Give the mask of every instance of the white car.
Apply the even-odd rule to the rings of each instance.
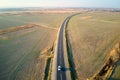
[[[58,71],[60,71],[62,67],[60,66],[58,66]]]

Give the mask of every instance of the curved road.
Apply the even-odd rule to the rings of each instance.
[[[72,15],[67,17],[63,22],[59,30],[57,37],[57,43],[56,44],[54,56],[52,69],[51,80],[67,80],[66,76],[65,67],[64,54],[65,54],[64,51],[64,41],[63,41],[65,36],[64,35],[65,30],[64,32],[64,30],[66,26],[68,23],[68,22],[72,16],[77,15],[75,14]],[[63,68],[63,70],[58,71],[58,66],[62,66]]]
[[[64,43],[63,41],[64,37],[64,28],[66,24],[66,22],[67,22],[69,18],[66,18],[63,22],[60,29],[58,37],[58,44],[57,49],[58,47],[57,51],[57,55],[58,53],[57,58],[57,66],[63,66],[61,67],[65,68],[64,55],[64,45],[63,47]],[[65,70],[62,70],[58,71],[57,69],[57,80],[66,80],[66,75]]]
[[[65,65],[64,56],[64,40],[63,42],[64,38],[64,30],[67,22],[69,21],[70,17],[70,16],[66,18],[63,22],[60,28],[58,33],[58,37],[56,46],[55,50],[56,48],[55,53],[56,56],[55,57],[57,58],[53,59],[57,61],[54,63],[53,61],[53,66],[54,66],[52,70],[52,75],[53,73],[52,77],[52,80],[66,80],[66,74],[65,70],[62,70],[58,71],[58,66],[62,66],[63,68],[64,69],[65,69]]]
[[[66,70],[65,69],[67,68],[65,67],[64,55],[65,53],[64,53],[64,49],[65,47],[64,47],[64,41],[63,40],[64,40],[65,35],[64,35],[65,30],[64,30],[72,16],[74,16],[80,13],[78,13],[68,16],[63,22],[60,28],[59,33],[58,33],[58,42],[57,42],[57,46],[56,47],[57,50],[56,50],[56,53],[55,54],[57,54],[56,58],[57,57],[57,69],[58,69],[58,66],[61,66],[63,69],[59,71],[57,70],[57,72],[56,72],[56,79],[55,80],[67,80],[67,78],[66,78],[66,72],[65,72]],[[54,80],[54,79],[53,80]]]

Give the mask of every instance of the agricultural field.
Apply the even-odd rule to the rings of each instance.
[[[30,24],[38,24],[33,27],[10,32],[2,34],[0,34],[0,80],[41,80],[44,78],[44,74],[46,65],[47,54],[45,53],[47,49],[49,49],[53,44],[56,38],[56,36],[58,29],[65,17],[69,15],[69,14],[47,14],[24,14],[26,13],[22,14],[21,13],[19,14],[0,14],[0,30],[15,29],[17,29],[14,27],[17,27]]]
[[[78,80],[86,80],[86,79],[91,77],[100,70],[106,60],[109,55],[109,52],[115,44],[116,43],[120,40],[120,13],[118,12],[110,12],[96,11],[92,11],[90,12],[82,13],[78,15],[73,16],[69,22],[68,25],[67,30],[69,37],[70,42],[72,49],[73,60],[75,65],[75,68],[77,75],[76,75]],[[115,71],[113,76],[113,80],[119,80],[120,78],[120,68],[119,64]]]
[[[26,12],[28,13],[23,12],[25,13],[13,13],[15,14],[12,13],[0,14],[0,29],[3,29],[12,27],[19,26],[27,24],[32,24],[30,23],[39,24],[44,26],[55,27],[53,28],[58,28],[61,23],[62,20],[68,15],[70,14],[66,13],[62,13],[61,14],[59,13],[55,13],[57,14],[53,13],[49,14],[50,13],[41,13],[43,14],[37,13],[32,13]]]
[[[42,53],[42,51],[51,45],[52,45],[55,38],[55,33],[56,35],[57,30],[53,29],[50,29],[42,27],[38,26],[40,27],[36,27],[19,31],[9,33],[1,35],[0,40],[0,72],[1,70],[0,76],[0,80],[9,80],[7,79],[14,80],[14,79],[21,80],[25,80],[38,79],[44,77],[42,76],[44,73],[45,62],[46,56],[44,54],[41,56],[40,57],[40,53]],[[36,72],[38,69],[39,69],[39,72]],[[35,72],[37,73],[35,75],[34,72]],[[35,66],[37,67],[32,67]]]

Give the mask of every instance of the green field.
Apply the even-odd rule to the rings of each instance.
[[[53,14],[46,14],[48,13],[42,14],[38,14],[32,13],[34,14],[30,13],[32,14],[24,13],[19,13],[17,14],[0,14],[0,29],[5,29],[6,28],[19,26],[27,24],[34,23],[47,26],[57,28],[55,27],[59,27],[60,24],[63,19],[64,18],[69,14],[58,14],[60,13],[56,14],[52,13]]]
[[[80,80],[86,80],[86,79],[91,77],[92,76],[97,72],[100,70],[109,54],[109,52],[118,40],[120,40],[120,13],[118,12],[104,12],[100,11],[98,12],[92,11],[90,12],[82,13],[71,18],[71,19],[69,22],[67,30],[69,35],[69,39],[72,47],[72,52],[75,65],[75,67],[77,74],[77,78]],[[116,77],[112,80],[116,80],[120,79],[120,69],[118,68],[119,69],[115,71],[115,73],[118,77],[119,76],[119,78],[117,77]]]
[[[38,24],[38,26],[30,28],[20,30],[3,34],[0,35],[0,80],[42,80],[44,77],[44,70],[46,66],[46,60],[47,56],[42,52],[52,46],[54,41],[55,40],[58,29],[65,17],[69,15],[70,14],[33,14],[19,13],[17,14],[0,14],[0,28],[1,30],[4,29],[6,30],[11,28],[12,27],[21,26],[34,23],[34,24]]]
[[[49,29],[41,27],[36,27],[34,28],[27,29],[20,31],[13,32],[6,34],[0,35],[1,36],[0,41],[0,71],[0,80],[11,80],[15,79],[15,78],[20,76],[21,77],[20,80],[24,80],[24,78],[29,78],[29,80],[30,80],[30,77],[26,77],[29,75],[33,75],[35,79],[39,76],[35,76],[31,73],[33,73],[33,71],[30,72],[29,68],[33,67],[32,68],[32,70],[34,70],[33,65],[35,65],[37,57],[38,55],[39,57],[39,53],[41,53],[43,49],[47,48],[48,46],[53,44],[54,38],[53,34],[54,34],[58,31],[54,29]],[[40,73],[43,74],[45,65],[45,58],[43,58],[42,60],[41,58],[40,64],[43,65],[40,69]],[[16,79],[19,80],[19,78]],[[17,74],[19,73],[20,75]],[[23,74],[24,72],[24,76]]]

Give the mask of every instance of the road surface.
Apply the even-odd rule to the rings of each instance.
[[[57,66],[61,66],[61,67],[65,68],[64,55],[64,45],[63,47],[64,43],[64,40],[63,42],[64,36],[64,28],[66,24],[66,22],[67,22],[69,18],[66,18],[63,22],[60,29],[58,37],[58,44],[57,49],[58,47],[57,51],[57,55],[58,53],[57,58]],[[66,80],[66,75],[65,70],[62,70],[58,71],[57,69],[57,80]]]
[[[56,42],[57,40],[54,54],[54,56],[52,68],[51,80],[67,80],[66,75],[66,73],[65,68],[66,68],[65,65],[64,56],[65,52],[64,54],[64,47],[65,49],[64,44],[64,37],[65,37],[64,33],[65,31],[64,30],[68,22],[72,16],[77,15],[75,14],[70,16],[69,16],[65,19],[60,27],[59,31],[58,32],[57,38]],[[64,68],[63,70],[58,71],[58,66],[60,66]]]

